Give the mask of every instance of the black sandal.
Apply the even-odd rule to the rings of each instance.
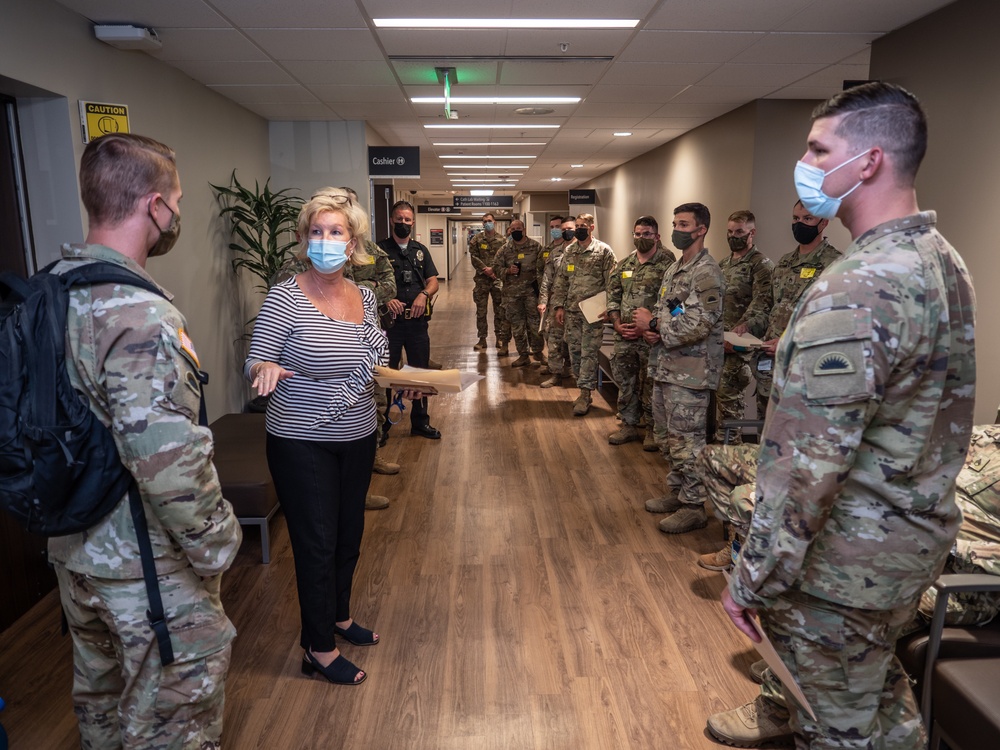
[[[367,673],[361,670],[342,655],[338,656],[329,666],[323,666],[308,650],[303,658],[301,669],[302,674],[310,677],[318,673],[331,683],[342,685],[360,685],[367,677]],[[359,673],[363,676],[359,679],[355,679]]]
[[[358,646],[370,646],[379,644],[379,640],[374,632],[360,626],[355,622],[345,629],[335,625],[335,633],[343,638],[353,645]]]

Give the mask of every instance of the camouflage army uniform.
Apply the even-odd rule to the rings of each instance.
[[[617,262],[610,246],[592,237],[585,249],[575,240],[563,252],[562,265],[555,277],[550,305],[553,312],[560,307],[564,309],[564,335],[578,387],[593,391],[597,386],[598,353],[602,342],[604,322],[599,320],[592,324],[587,322],[579,308],[580,302],[601,292],[605,292],[612,271]]]
[[[747,444],[731,445],[707,445],[698,456],[697,463],[716,517],[731,524],[741,539],[746,536],[753,510],[758,453],[759,446]]]
[[[551,303],[551,294],[555,277],[561,270],[564,252],[570,243],[562,241],[558,243],[551,243],[544,247],[541,256],[541,266],[537,271],[539,281],[539,304],[545,304],[544,335],[548,351],[548,368],[555,375],[561,374],[569,361],[569,353],[564,337],[564,325],[559,325],[555,315],[555,309]]]
[[[798,679],[819,720],[792,710],[790,722],[801,746],[915,748],[927,741],[908,681],[893,651],[896,639],[913,616],[921,594],[940,573],[962,520],[953,493],[971,435],[975,391],[974,294],[964,262],[936,231],[933,211],[883,223],[861,235],[802,297],[777,348],[773,395],[758,463],[756,503],[749,531],[730,580],[729,593],[739,606],[756,609],[779,655]]]
[[[380,311],[396,296],[395,276],[388,255],[371,240],[365,240],[366,252],[371,259],[369,263],[358,265],[349,262],[345,270],[345,277],[350,279],[360,286],[364,286],[374,291]],[[386,389],[376,387],[373,392],[376,405],[378,430],[381,436],[385,422],[388,404]]]
[[[519,355],[541,354],[544,344],[539,328],[540,324],[540,315],[538,311],[538,285],[537,266],[543,251],[542,246],[535,240],[525,237],[521,244],[517,246],[511,238],[498,250],[492,263],[495,273],[503,279],[502,294],[504,313]],[[515,264],[520,264],[520,273],[511,275],[506,269]]]
[[[702,507],[706,499],[706,491],[695,464],[696,458],[706,443],[707,414],[711,391],[718,387],[723,359],[723,337],[722,320],[724,281],[718,264],[705,248],[686,264],[682,257],[669,266],[663,278],[653,316],[657,318],[660,341],[651,347],[649,355],[649,374],[653,379],[653,414],[658,433],[665,428],[661,451],[672,465],[666,480],[667,496],[676,497],[682,504]],[[676,298],[683,303],[684,313],[672,317],[667,302]]]
[[[658,243],[654,253],[644,264],[639,261],[638,255],[634,252],[617,264],[608,282],[608,314],[618,313],[622,322],[631,323],[634,310],[641,307],[652,309],[655,305],[664,273],[674,261],[674,254]],[[613,376],[618,387],[618,409],[624,424],[635,427],[645,415],[647,425],[651,430],[654,423],[652,411],[652,381],[648,376],[649,345],[642,339],[626,340],[616,331],[614,341],[614,352],[611,362]]]
[[[737,258],[732,254],[720,263],[726,289],[723,313],[723,331],[730,331],[738,325],[746,324],[751,334],[759,337],[765,332],[772,303],[772,276],[774,265],[754,244],[744,256]],[[724,363],[717,395],[717,420],[719,427],[717,438],[719,442],[723,442],[722,425],[723,420],[741,420],[745,418],[745,406],[744,393],[750,381],[750,354],[742,352],[730,352],[724,354]],[[758,418],[763,418],[764,414],[760,411]],[[740,442],[738,433],[734,442]]]
[[[112,427],[122,462],[136,478],[143,500],[162,598],[176,662],[164,668],[146,614],[149,604],[127,495],[101,522],[82,533],[49,539],[49,558],[54,564],[74,647],[74,701],[83,747],[203,748],[220,746],[225,681],[235,629],[223,611],[219,595],[220,574],[232,564],[241,542],[241,530],[230,504],[224,499],[212,461],[213,443],[211,430],[197,425],[200,401],[197,358],[187,333],[184,318],[170,302],[148,291],[126,286],[96,285],[71,291],[67,329],[71,379],[103,424]],[[153,280],[137,263],[101,245],[63,247],[63,257],[104,260],[121,265],[147,279]],[[77,261],[64,260],[55,270],[64,271]]]
[[[772,305],[767,317],[768,321],[763,338],[765,341],[779,338],[785,330],[797,303],[803,293],[831,263],[841,256],[840,252],[824,239],[815,249],[803,256],[797,248],[783,256],[775,267],[772,276]],[[758,415],[765,415],[772,384],[773,360],[757,352],[752,356],[751,363],[756,381]],[[756,320],[760,314],[759,309],[753,309],[748,313]]]
[[[498,344],[503,344],[509,341],[511,336],[510,326],[503,313],[502,300],[502,273],[494,269],[497,278],[493,279],[482,273],[483,269],[491,266],[497,253],[505,243],[505,238],[497,232],[491,238],[483,231],[473,236],[469,243],[469,256],[475,272],[473,296],[476,307],[477,332],[480,339],[486,339],[488,332],[487,312],[489,300],[492,296],[494,316],[494,331]]]

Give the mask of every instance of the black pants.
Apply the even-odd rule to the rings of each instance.
[[[429,347],[428,322],[425,316],[415,319],[397,318],[395,325],[388,330],[389,368],[398,369],[402,353],[405,349],[408,365],[425,369],[429,363]],[[411,427],[421,427],[430,423],[427,411],[427,398],[412,401],[411,420]],[[390,425],[386,423],[386,430]]]
[[[301,646],[317,652],[329,652],[335,648],[335,623],[349,619],[353,577],[358,560],[364,527],[364,507],[375,456],[376,438],[373,434],[353,441],[312,441],[267,435],[267,459],[278,497],[286,518],[294,559],[302,625]]]

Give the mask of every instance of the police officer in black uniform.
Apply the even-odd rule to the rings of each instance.
[[[395,319],[395,324],[388,330],[389,352],[389,367],[399,368],[402,352],[405,348],[408,365],[427,369],[429,361],[428,321],[426,315],[428,302],[438,289],[437,271],[428,248],[411,237],[415,216],[414,207],[408,201],[399,201],[393,205],[390,217],[392,228],[392,235],[376,244],[388,254],[394,271],[397,293],[387,304]],[[433,439],[440,439],[441,432],[430,425],[426,398],[412,401],[411,422],[411,434]]]

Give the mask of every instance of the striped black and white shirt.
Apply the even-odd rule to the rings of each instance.
[[[387,360],[387,339],[379,324],[376,297],[370,289],[360,287],[365,313],[362,324],[331,319],[318,310],[301,290],[293,277],[271,287],[257,319],[244,372],[249,380],[251,368],[259,362],[274,362],[295,373],[293,377],[279,381],[269,401],[266,416],[266,430],[275,436],[311,440],[353,440],[372,434],[377,425],[374,398],[373,368]]]

